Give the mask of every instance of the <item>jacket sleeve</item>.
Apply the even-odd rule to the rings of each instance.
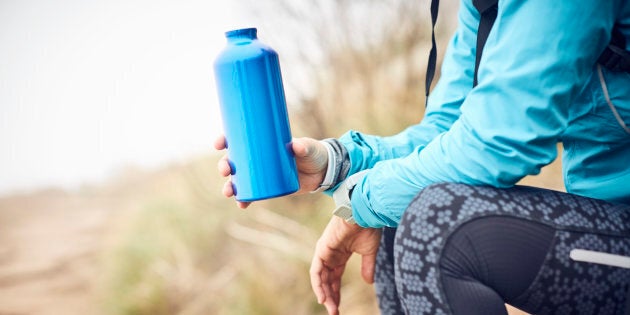
[[[501,0],[499,4],[498,16],[486,44],[478,73],[479,83],[465,98],[461,106],[461,115],[446,132],[440,133],[422,149],[416,148],[407,156],[377,163],[364,179],[354,190],[352,197],[353,215],[358,224],[365,227],[396,226],[413,197],[431,183],[450,182],[501,187],[510,187],[527,174],[537,174],[541,167],[553,161],[556,155],[556,144],[568,122],[568,114],[572,101],[591,73],[599,55],[609,41],[618,1],[588,1],[553,3],[543,0]],[[464,0],[462,10],[474,10],[470,0]],[[474,55],[467,60],[474,65]],[[474,24],[478,22],[471,20],[463,24]],[[460,16],[473,18],[473,13]]]
[[[460,10],[458,16],[459,26],[448,46],[441,70],[441,78],[431,93],[425,115],[420,124],[414,125],[391,137],[382,137],[364,134],[354,131],[349,131],[339,139],[348,151],[351,164],[349,175],[365,169],[372,168],[377,162],[406,156],[414,150],[422,148],[438,135],[450,128],[453,123],[460,115],[460,106],[472,87],[474,65],[476,38],[475,34],[478,17],[474,10]]]

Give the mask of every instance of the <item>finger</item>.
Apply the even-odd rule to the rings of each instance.
[[[222,134],[216,138],[213,145],[216,150],[222,150],[226,148],[226,140],[224,135]]]
[[[333,302],[332,300],[329,300],[325,302],[324,305],[326,308],[329,315],[337,315],[339,314],[338,305]]]
[[[325,146],[317,140],[310,138],[303,137],[303,138],[294,138],[292,148],[298,164],[298,169],[300,162],[307,163],[307,169],[310,169],[310,172],[324,172],[321,176],[325,175],[325,169],[328,161],[328,152]]]
[[[242,209],[246,209],[251,203],[252,202],[245,202],[237,201],[237,206]]]
[[[336,268],[335,269],[330,280],[334,301],[335,301],[337,305],[340,305],[340,295],[341,281],[345,268],[345,266],[341,266]]]
[[[230,197],[234,196],[233,188],[232,186],[232,182],[228,180],[229,181],[226,181],[223,187],[222,192],[224,196],[229,198]]]
[[[361,272],[363,280],[367,283],[370,284],[374,283],[374,279],[376,260],[376,254],[371,254],[373,255],[363,255],[362,257]]]
[[[301,138],[294,138],[292,141],[292,149],[295,157],[300,158],[312,158],[318,160],[325,158],[327,159],[327,152],[325,146],[318,141],[312,138],[303,137]]]
[[[326,297],[324,304],[330,314],[338,314],[338,310],[340,303],[340,297],[341,278],[343,274],[345,267],[341,266],[332,269],[326,268],[323,273],[324,277],[322,277],[323,283],[322,287],[323,287]]]
[[[324,305],[326,305],[330,303],[332,303],[336,305],[337,303],[332,285],[331,285],[333,281],[331,277],[331,271],[327,268],[324,265],[324,269],[321,274],[322,282],[322,286],[321,286],[324,293],[325,298]]]
[[[322,278],[323,282],[322,286],[325,296],[324,305],[327,310],[328,314],[338,314],[339,299],[337,294],[335,294],[333,287],[335,286],[330,283],[334,284],[334,279],[331,279],[331,271],[326,268],[322,274]]]
[[[317,298],[318,303],[321,304],[325,301],[325,297],[324,292],[322,286],[322,280],[321,275],[323,267],[322,261],[316,256],[312,260],[311,266],[309,271],[312,289],[315,294]]]
[[[304,139],[305,138],[295,138],[294,140],[293,138],[292,146],[293,152],[296,157],[306,157],[310,153],[309,148],[309,147]]]
[[[228,161],[228,160],[227,156],[224,156],[218,161],[217,166],[218,171],[221,176],[226,177],[231,174],[231,167]]]
[[[336,297],[340,295],[340,291],[341,283],[340,281],[335,281],[331,283],[332,293],[333,291],[334,296],[336,296]]]

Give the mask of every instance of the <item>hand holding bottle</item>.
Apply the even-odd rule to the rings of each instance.
[[[307,193],[316,190],[322,182],[326,174],[328,163],[328,155],[326,147],[321,143],[315,139],[303,137],[305,138],[294,138],[292,142],[292,150],[294,154],[297,166],[300,188],[295,194]],[[219,174],[224,177],[229,177],[232,172],[229,162],[229,157],[226,155],[220,159],[217,166]],[[231,180],[228,178],[222,190],[223,195],[229,198],[234,196]],[[214,143],[215,150],[224,150],[226,147],[225,136],[219,136]],[[237,205],[241,208],[245,209],[252,202],[243,202],[237,201]]]

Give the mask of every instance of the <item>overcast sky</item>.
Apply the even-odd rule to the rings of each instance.
[[[212,61],[224,44],[224,31],[250,25],[229,5],[232,1],[184,0],[1,0],[0,5],[0,194],[52,185],[75,187],[84,182],[98,182],[125,165],[155,167],[168,162],[210,152],[212,141],[220,129],[219,114],[212,72]]]

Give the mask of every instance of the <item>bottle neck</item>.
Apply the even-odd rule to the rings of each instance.
[[[257,28],[246,28],[244,29],[240,29],[229,31],[225,33],[228,43],[234,43],[232,44],[250,42],[257,39]]]

